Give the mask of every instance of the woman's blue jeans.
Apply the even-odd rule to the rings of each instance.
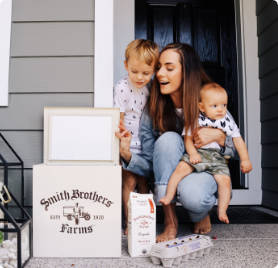
[[[194,222],[198,222],[204,218],[215,204],[216,200],[215,194],[217,190],[217,185],[212,175],[205,172],[199,173],[195,173],[193,172],[182,180],[179,184],[177,190],[177,199],[188,212],[192,221]],[[185,151],[183,139],[180,135],[174,132],[166,132],[160,136],[155,143],[153,158],[153,167],[155,178],[155,198],[157,202],[165,195],[169,178],[175,169]]]

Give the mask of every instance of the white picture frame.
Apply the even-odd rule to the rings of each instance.
[[[115,132],[118,128],[120,116],[119,108],[102,108],[80,107],[44,107],[44,163],[51,165],[119,165],[119,140],[115,137]]]

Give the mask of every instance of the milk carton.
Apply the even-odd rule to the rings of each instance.
[[[156,236],[156,209],[152,194],[140,194],[132,192],[130,194],[128,205],[128,251],[130,256],[134,257],[149,256],[150,251],[153,244],[155,244]]]

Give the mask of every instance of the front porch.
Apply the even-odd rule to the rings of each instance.
[[[229,267],[257,267],[272,268],[278,266],[278,212],[273,211],[259,207],[252,207],[252,209],[269,213],[275,217],[268,219],[268,223],[276,219],[276,224],[272,223],[256,224],[231,224],[227,225],[214,223],[212,227],[212,231],[209,235],[215,239],[213,240],[214,246],[209,255],[193,260],[189,260],[178,267],[192,267],[196,268]],[[136,267],[148,268],[161,267],[153,264],[149,258],[131,258],[127,251],[127,236],[122,236],[122,254],[121,258],[34,258],[27,264],[26,268],[67,268],[71,267],[80,268],[93,268]],[[181,223],[179,227],[179,236],[191,234],[191,230],[188,224]],[[163,227],[162,224],[157,224],[157,231],[160,233]],[[104,239],[107,243],[110,239],[106,237]],[[91,249],[94,250],[94,245]]]

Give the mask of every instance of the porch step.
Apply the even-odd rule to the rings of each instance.
[[[267,213],[261,210],[262,207],[258,206],[229,206],[227,213],[231,224],[248,224],[271,223],[278,223],[278,217]],[[179,223],[189,223],[191,222],[188,214],[186,210],[181,206],[176,206],[176,212],[178,217]],[[217,215],[217,206],[215,206],[210,213],[211,219],[212,224],[220,224],[223,223],[219,221]],[[157,223],[163,224],[164,218],[162,206],[157,206]]]

